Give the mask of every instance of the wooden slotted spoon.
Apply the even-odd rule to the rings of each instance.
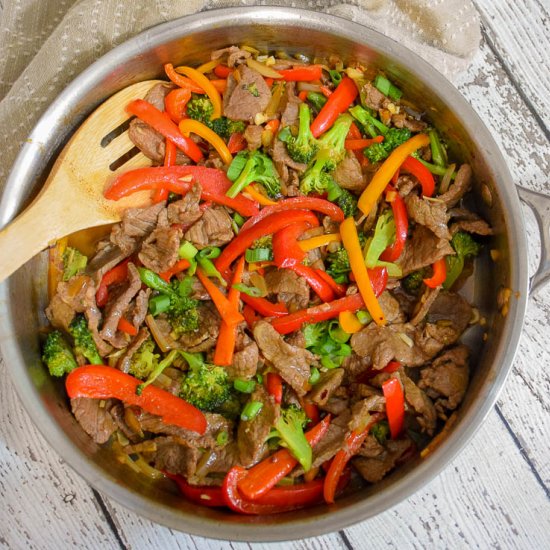
[[[110,201],[103,198],[103,193],[112,177],[121,171],[150,165],[151,161],[140,152],[113,171],[113,167],[124,161],[122,157],[134,148],[126,130],[118,136],[115,131],[130,118],[125,108],[131,100],[144,97],[157,81],[150,80],[135,84],[121,90],[98,107],[77,130],[58,157],[42,189],[31,205],[10,224],[0,231],[0,283],[36,254],[60,238],[80,230],[119,221],[125,208],[143,206],[150,202],[150,192],[139,192],[118,201]],[[109,135],[117,135],[110,141]]]

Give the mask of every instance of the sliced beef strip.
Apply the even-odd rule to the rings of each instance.
[[[407,325],[400,325],[378,326],[372,323],[351,337],[351,345],[354,352],[360,356],[369,358],[374,369],[379,370],[386,366],[390,361],[395,360],[406,366],[420,366],[429,358],[420,347],[414,344],[410,345],[415,335],[414,329]]]
[[[233,357],[232,364],[226,367],[226,370],[230,378],[240,378],[249,379],[256,375],[259,358],[259,350],[257,345],[254,341],[244,334],[240,342],[237,340],[236,350]]]
[[[415,222],[428,228],[438,237],[442,239],[450,240],[451,236],[447,225],[449,217],[445,204],[441,202],[423,199],[414,194],[409,194],[405,201],[408,215]]]
[[[134,303],[129,314],[129,318],[133,326],[138,329],[143,323],[148,313],[149,298],[151,294],[151,288],[147,288],[139,291],[137,295]]]
[[[422,389],[420,389],[402,370],[393,375],[402,381],[406,402],[412,409],[417,416],[417,420],[422,429],[429,435],[433,435],[436,426],[437,418],[437,413],[432,401]]]
[[[446,351],[442,355],[435,359],[431,365],[421,369],[418,387],[426,391],[427,395],[435,400],[435,408],[439,415],[446,419],[446,410],[454,410],[461,403],[467,388],[469,379],[469,372],[468,359],[469,351],[467,347],[462,344]]]
[[[136,336],[128,347],[125,352],[117,362],[117,368],[123,372],[128,374],[130,367],[131,361],[133,356],[137,351],[140,347],[150,336],[149,330],[145,327],[141,328]]]
[[[264,130],[263,126],[251,124],[246,127],[244,134],[244,138],[246,139],[248,148],[250,150],[256,150],[260,148],[262,144],[261,138],[263,130]]]
[[[365,188],[367,183],[362,172],[361,166],[355,155],[351,151],[346,154],[343,160],[339,163],[333,173],[333,177],[340,187],[357,192],[361,191]]]
[[[234,236],[232,228],[232,220],[225,208],[217,206],[213,206],[204,210],[202,217],[189,228],[185,233],[184,238],[189,241],[199,249],[209,246],[222,246],[231,241]]]
[[[381,445],[375,437],[369,434],[358,451],[357,456],[361,456],[367,458],[373,458],[378,457],[384,453],[385,449],[383,445]]]
[[[88,435],[98,444],[102,444],[108,441],[113,432],[116,430],[117,426],[109,412],[106,401],[103,407],[101,407],[102,400],[87,398],[73,398],[71,401],[71,409],[77,421]]]
[[[418,301],[413,312],[413,316],[410,320],[410,324],[415,326],[422,322],[439,294],[441,287],[432,288],[426,287],[422,295]]]
[[[342,414],[345,410],[349,410],[349,399],[341,397],[332,397],[323,405],[319,406],[320,409],[329,413],[336,416]]]
[[[121,223],[114,226],[111,232],[110,239],[113,244],[119,247],[127,257],[136,251],[141,243],[157,226],[161,212],[165,210],[165,202],[160,202],[145,208],[134,208],[126,209],[123,214]]]
[[[178,261],[179,257],[178,253],[182,237],[182,230],[177,227],[158,227],[144,241],[138,256],[144,267],[148,268],[156,273],[163,273],[172,267]]]
[[[294,390],[300,396],[305,395],[309,389],[310,366],[316,363],[315,356],[305,349],[291,345],[284,341],[283,337],[267,322],[260,321],[254,326],[253,333],[256,341],[262,354],[273,366],[278,371],[281,376]]]
[[[172,224],[191,225],[200,219],[202,212],[199,207],[202,190],[201,184],[195,183],[187,194],[180,200],[170,203],[167,208],[168,223]]]
[[[354,381],[369,370],[371,363],[369,355],[361,356],[354,352],[352,354],[345,358],[342,364],[342,367],[345,372],[345,377],[344,379],[345,383],[350,383]]]
[[[336,368],[327,371],[321,374],[319,381],[315,385],[309,395],[312,402],[318,405],[325,405],[332,396],[336,390],[341,385],[344,375],[344,369],[340,368]]]
[[[310,291],[306,280],[289,269],[278,269],[267,272],[265,276],[265,280],[269,295],[276,295],[278,301],[285,303],[290,311],[294,311],[307,308],[310,297]]]
[[[421,132],[426,129],[428,123],[409,117],[405,112],[402,112],[391,115],[391,121],[396,128],[405,128],[409,130],[414,133]]]
[[[407,197],[416,186],[420,185],[417,179],[407,174],[404,174],[399,176],[397,184],[397,188],[400,194],[403,198]]]
[[[455,206],[470,189],[471,185],[472,170],[469,164],[464,164],[460,166],[454,181],[450,186],[447,192],[437,197],[446,204],[447,208],[451,208]]]
[[[301,173],[305,171],[308,166],[304,163],[300,163],[293,160],[289,155],[286,146],[286,144],[278,139],[274,139],[273,142],[272,147],[270,152],[276,168],[281,178],[286,182],[288,179],[288,171],[285,178],[284,168],[291,168]]]
[[[88,263],[85,271],[93,280],[96,285],[99,285],[102,278],[105,274],[128,257],[130,253],[125,253],[118,245],[108,242],[94,255]]]
[[[267,451],[266,441],[271,430],[280,415],[280,408],[273,397],[267,393],[267,391],[259,384],[256,389],[250,396],[250,402],[258,402],[262,403],[262,407],[258,414],[253,418],[249,420],[241,420],[239,424],[237,435],[237,440],[239,452],[239,457],[241,465],[247,468],[255,464],[264,457]]]
[[[135,443],[142,441],[143,437],[143,432],[140,430],[132,429],[126,419],[126,413],[127,409],[122,402],[116,402],[109,408],[109,412],[114,421],[119,429],[130,442]]]
[[[118,330],[118,324],[121,318],[127,311],[131,302],[141,289],[141,281],[139,273],[134,264],[130,262],[128,265],[128,282],[121,285],[112,293],[112,297],[105,308],[105,315],[103,325],[100,334],[102,338],[118,349],[126,347],[127,343],[125,335]]]
[[[298,126],[299,122],[299,106],[302,102],[296,94],[296,87],[294,82],[287,82],[286,87],[285,104],[284,109],[281,115],[281,128],[288,126]]]
[[[233,74],[228,76],[226,92],[223,97],[223,105],[224,115],[233,120],[240,120],[252,123],[256,115],[264,111],[268,104],[271,98],[271,92],[264,79],[258,72],[245,65],[241,65],[237,70],[240,75],[238,83]]]
[[[451,224],[450,229],[451,234],[454,235],[459,231],[463,231],[469,233],[476,234],[481,236],[485,236],[492,235],[493,231],[491,227],[485,220],[481,219],[476,219],[474,220],[460,220]]]
[[[386,319],[388,323],[399,323],[404,321],[405,317],[403,313],[400,308],[398,300],[388,291],[384,291],[378,298],[379,303],[384,313]]]
[[[131,120],[127,135],[137,148],[138,147],[143,154],[158,164],[163,164],[165,153],[165,138],[151,127],[144,122],[137,118]],[[175,86],[171,83],[158,83],[151,88],[144,99],[159,110],[164,112],[164,100],[166,96]],[[188,157],[182,152],[177,150],[176,164],[187,164],[189,161]]]
[[[380,109],[385,108],[390,101],[387,97],[374,86],[372,82],[367,82],[363,87],[361,91],[364,98],[365,104],[368,107],[377,111]]]
[[[360,456],[353,459],[352,464],[366,481],[372,483],[376,483],[382,479],[385,475],[393,469],[401,457],[408,451],[412,444],[410,440],[406,439],[402,440],[389,440],[386,444],[386,448],[385,452],[375,457],[369,458]]]
[[[245,60],[251,57],[251,53],[245,50],[240,49],[236,46],[231,46],[229,47],[217,50],[211,53],[211,60],[225,60],[225,61],[229,67],[233,68],[247,61]]]
[[[221,322],[220,316],[212,302],[205,302],[198,305],[199,322],[199,326],[196,331],[184,332],[178,340],[179,344],[188,352],[203,352],[212,349],[216,344],[219,333],[219,329]]]
[[[385,400],[383,396],[374,393],[371,395],[355,403],[352,408],[350,422],[349,420],[348,427],[349,431],[362,432],[369,423],[371,423],[372,419],[371,413],[376,412],[385,412]]]
[[[221,486],[223,480],[218,477],[207,477],[211,474],[226,474],[232,467],[240,464],[239,459],[239,453],[237,441],[233,441],[221,448],[210,450],[207,459],[202,458],[194,475],[187,482],[197,485],[210,484],[214,484],[217,480]]]
[[[156,445],[156,451],[153,456],[154,467],[159,470],[166,471],[173,474],[178,474],[187,477],[192,476],[195,472],[201,453],[196,447],[187,445],[185,441],[176,436],[161,436],[152,440]]]
[[[439,238],[429,229],[422,225],[416,225],[411,238],[407,240],[405,248],[398,261],[402,269],[403,276],[428,266],[447,255],[455,253],[448,240]]]

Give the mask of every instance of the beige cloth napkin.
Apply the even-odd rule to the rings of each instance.
[[[0,132],[3,146],[3,157],[0,166],[0,190],[21,146],[38,118],[60,91],[85,68],[104,53],[147,27],[203,10],[233,6],[284,5],[332,13],[376,29],[412,49],[450,78],[465,68],[477,49],[480,38],[480,26],[477,13],[470,0],[314,0],[302,1],[278,0],[266,1],[238,0],[4,0],[0,28]]]

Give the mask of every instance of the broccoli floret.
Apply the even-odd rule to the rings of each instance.
[[[225,117],[220,117],[214,120],[210,120],[213,113],[213,106],[211,100],[205,97],[198,96],[192,98],[187,105],[187,115],[192,119],[200,121],[211,129],[217,134],[224,138],[229,138],[232,133],[239,132],[243,132],[245,128],[244,122],[240,121],[233,121]]]
[[[74,350],[77,356],[81,356],[85,358],[89,364],[96,365],[101,365],[103,362],[88,326],[84,315],[78,314],[73,319],[69,326],[69,332],[74,341]]]
[[[338,205],[342,210],[346,218],[354,216],[356,212],[357,208],[357,203],[358,201],[356,197],[346,189],[341,189],[342,192],[339,196],[336,201]]]
[[[213,412],[223,410],[223,405],[232,398],[232,386],[225,368],[204,363],[200,355],[181,352],[189,364],[189,369],[181,384],[179,396],[184,399],[201,410]]]
[[[310,469],[312,464],[312,449],[305,436],[303,431],[309,420],[303,410],[294,405],[290,405],[289,407],[281,409],[281,413],[279,418],[275,424],[275,429],[281,440],[281,444],[289,449],[292,454],[300,463],[306,472]]]
[[[469,257],[474,257],[478,255],[481,249],[481,245],[468,233],[460,231],[452,237],[451,244],[457,255],[450,255],[446,257],[446,262],[447,272],[446,279],[442,286],[446,289],[451,288],[462,272],[464,268],[465,259]]]
[[[394,149],[406,141],[411,137],[411,131],[405,128],[389,128],[384,136],[384,141],[381,143],[375,143],[364,149],[364,153],[368,160],[373,163],[385,160]]]
[[[62,335],[60,331],[56,330],[49,333],[44,344],[42,358],[43,361],[49,369],[50,375],[60,377],[70,372],[78,366],[72,351],[69,345]]]
[[[265,235],[255,240],[250,247],[250,248],[254,249],[261,248],[267,248],[272,249],[272,235]]]
[[[299,109],[299,127],[297,137],[291,136],[286,143],[289,155],[294,161],[307,164],[313,157],[316,153],[319,147],[317,140],[313,137],[310,128],[311,111],[306,103],[301,103]]]
[[[350,114],[358,121],[368,134],[369,134],[374,138],[381,134],[384,135],[388,132],[389,128],[376,118],[367,110],[358,105],[349,110]]]
[[[425,270],[419,270],[411,273],[402,279],[401,283],[404,289],[409,293],[415,295],[419,292],[422,286],[425,275]]]
[[[257,151],[242,151],[234,158],[228,170],[227,175],[230,180],[234,182],[226,194],[231,198],[235,198],[245,187],[254,182],[261,184],[265,189],[268,195],[273,198],[280,196],[281,192],[281,186],[278,174],[271,159],[266,155],[256,150]]]
[[[389,425],[387,421],[383,420],[374,425],[371,429],[370,433],[375,437],[379,444],[384,445],[390,434]]]
[[[177,358],[182,352],[178,350],[172,350],[159,362],[152,361],[153,368],[148,375],[146,381],[138,386],[137,385],[136,392],[137,395],[141,395],[144,389],[158,378],[158,377],[164,370],[172,365]]]
[[[341,247],[333,252],[328,253],[325,262],[327,266],[326,272],[338,283],[348,283],[348,275],[351,270],[349,259],[346,249]],[[363,233],[359,233],[359,240],[362,248],[366,243],[366,238]]]
[[[334,170],[339,162],[345,157],[345,140],[352,122],[352,118],[348,115],[341,115],[335,122],[332,128],[325,133],[318,141],[319,149],[316,155],[313,165],[308,168],[300,182],[300,189],[302,193],[307,194],[314,192],[322,194],[328,191],[329,187],[334,183],[332,178],[328,172]]]
[[[88,258],[75,248],[67,247],[63,254],[63,281],[67,281],[75,275],[83,271],[86,267]]]
[[[144,380],[151,374],[158,365],[159,354],[155,353],[155,342],[149,338],[143,342],[136,352],[132,356],[129,368],[129,373],[138,378]]]

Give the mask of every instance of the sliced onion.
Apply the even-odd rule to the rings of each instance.
[[[249,276],[251,284],[255,287],[261,292],[260,297],[265,297],[269,293],[265,279],[257,272],[251,272]]]
[[[145,321],[155,341],[163,353],[165,353],[173,349],[175,342],[171,338],[167,338],[161,330],[153,316],[149,314],[145,317]]]
[[[443,177],[440,184],[439,189],[439,193],[441,194],[445,193],[448,189],[451,181],[451,179],[456,167],[456,164],[451,164],[448,168]]]
[[[246,62],[248,67],[256,71],[265,77],[279,79],[283,76],[272,68],[251,58],[248,58]]]
[[[297,89],[300,93],[301,91],[314,92],[320,92],[320,88],[321,88],[319,84],[314,84],[310,82],[298,82],[297,85]]]

